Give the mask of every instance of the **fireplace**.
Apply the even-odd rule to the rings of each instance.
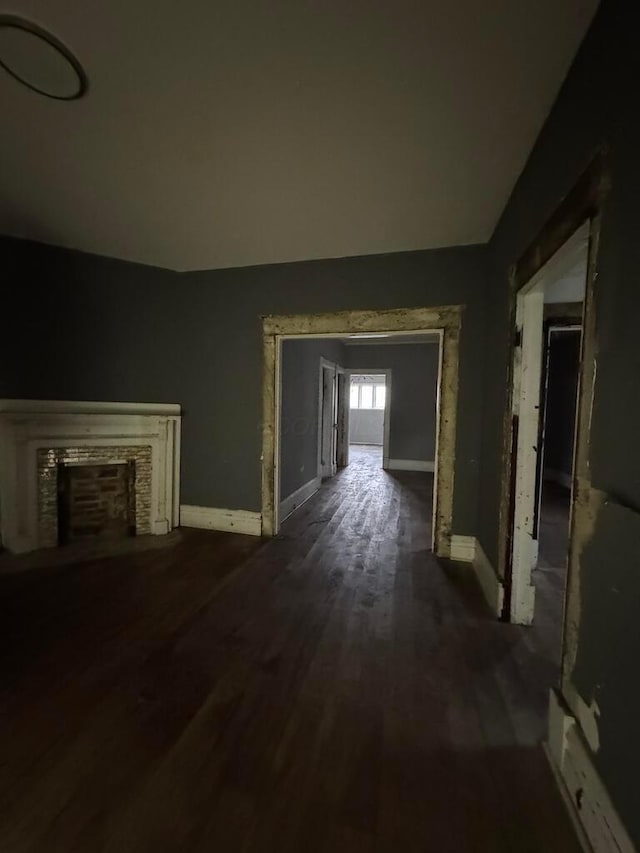
[[[79,526],[99,527],[98,515],[103,512],[122,518],[125,491],[127,496],[128,533],[124,533],[124,523],[119,534],[116,530],[117,525],[111,525],[112,533],[86,530],[82,538],[97,534],[111,539],[118,535],[138,535],[151,533],[152,476],[153,462],[152,447],[148,445],[111,445],[50,448],[42,448],[37,451],[38,527],[39,547],[52,547],[78,539],[81,534],[72,535],[65,525],[71,512],[67,504],[70,494],[77,496],[75,508],[77,514],[84,505],[93,511]],[[118,510],[113,503],[119,504]]]
[[[59,464],[57,482],[57,508],[58,543],[62,545],[89,538],[116,539],[136,534],[135,488],[135,461],[100,464]]]
[[[90,536],[105,538],[124,535],[166,534],[179,524],[179,485],[181,410],[178,404],[75,402],[23,400],[0,400],[0,532],[3,546],[15,553],[23,553]]]

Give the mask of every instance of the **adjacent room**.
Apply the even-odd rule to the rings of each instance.
[[[267,853],[272,850],[361,853],[631,853],[640,848],[638,624],[640,609],[640,367],[637,221],[640,121],[630,81],[639,78],[636,9],[623,0],[293,2],[122,0],[99,4],[16,0],[0,14],[0,250],[3,290],[0,362],[0,849],[4,853]]]
[[[377,467],[383,468],[383,456],[385,441],[385,429],[387,382],[387,374],[367,373],[349,373],[350,385],[349,420],[349,459],[353,459],[354,454],[362,454],[370,457]]]
[[[410,488],[422,494],[428,537],[432,536],[431,519],[437,425],[437,406],[440,353],[440,336],[434,332],[410,336],[379,333],[336,338],[286,339],[282,341],[279,444],[279,520],[284,522],[303,505],[310,520],[322,495],[307,504],[321,489],[335,491],[340,511],[356,515],[362,512],[362,504],[380,504],[379,511],[385,511],[389,502],[385,492],[392,484],[398,494]]]

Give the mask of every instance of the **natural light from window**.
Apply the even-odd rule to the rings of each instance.
[[[369,383],[352,381],[350,392],[350,409],[356,409],[381,410],[385,408],[386,396],[386,387],[384,383]]]

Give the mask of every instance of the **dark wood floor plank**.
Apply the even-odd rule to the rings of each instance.
[[[499,624],[489,614],[469,568],[438,562],[430,552],[431,475],[381,471],[376,456],[356,452],[352,463],[286,521],[279,536],[268,542],[240,536],[185,530],[173,547],[0,577],[0,615],[7,639],[0,652],[0,696],[4,738],[0,771],[0,849],[5,853],[161,853],[165,851],[326,852],[449,851],[577,853],[579,849],[539,743],[545,717],[542,700],[554,675],[553,648],[542,621],[535,631]]]

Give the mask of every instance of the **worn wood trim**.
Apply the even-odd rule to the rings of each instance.
[[[433,331],[458,324],[463,306],[455,305],[430,308],[343,311],[332,313],[293,315],[267,315],[263,317],[263,333],[271,335],[305,335],[310,334],[328,336],[366,332],[400,332],[404,334],[414,332]]]
[[[586,221],[597,215],[609,191],[611,183],[607,159],[607,153],[604,148],[597,154],[571,191],[564,199],[538,235],[516,264],[514,270],[514,283],[516,291],[529,282],[533,277],[576,231]]]
[[[242,510],[235,510],[183,504],[180,508],[180,526],[187,527],[223,531],[257,536],[261,535],[261,518],[258,512]]]
[[[301,486],[281,501],[279,509],[279,519],[283,521],[299,508],[317,492],[323,482],[321,476],[316,476]]]
[[[275,535],[276,515],[276,501],[275,486],[278,475],[276,463],[276,449],[275,438],[278,419],[278,412],[276,370],[276,337],[272,334],[263,334],[263,413],[262,436],[262,535],[267,536]]]
[[[611,180],[606,149],[602,149],[595,157],[574,188],[561,203],[551,218],[518,262],[509,271],[510,294],[509,315],[509,328],[514,331],[517,295],[519,290],[528,283],[584,222],[590,221],[589,258],[583,316],[582,350],[575,450],[574,483],[572,503],[563,652],[563,686],[569,682],[575,661],[580,611],[579,588],[579,562],[581,550],[592,529],[595,497],[591,485],[588,464],[590,414],[593,401],[593,388],[596,347],[594,296],[598,247],[602,215],[611,186]],[[517,433],[517,419],[513,415],[513,375],[515,342],[512,337],[508,358],[506,384],[508,390],[503,420],[502,486],[499,515],[499,552],[498,571],[505,584],[504,618],[508,620],[511,606],[511,566],[509,557],[513,514],[513,496],[512,491],[514,437]]]
[[[455,467],[458,384],[460,323],[443,328],[441,350],[439,392],[437,402],[437,421],[438,425],[435,455],[436,475],[434,479],[434,494],[433,498],[434,510],[434,551],[440,556],[449,557],[451,545]]]
[[[434,487],[434,549],[439,556],[448,557],[450,553],[455,469],[456,419],[457,411],[458,387],[459,340],[463,305],[426,308],[345,311],[333,313],[294,315],[270,315],[263,317],[263,439],[262,466],[262,514],[263,534],[269,536],[277,534],[276,481],[278,474],[276,463],[278,411],[277,387],[279,342],[282,337],[299,335],[334,336],[364,332],[377,332],[404,333],[430,331],[439,331],[442,335],[440,392],[438,402],[438,421],[436,471]]]
[[[517,416],[513,412],[513,385],[515,342],[513,337],[515,328],[517,293],[515,282],[515,265],[509,269],[509,299],[508,328],[511,337],[507,362],[505,381],[507,392],[503,417],[501,458],[503,471],[499,511],[498,530],[499,543],[497,572],[499,577],[503,579],[505,588],[503,618],[508,622],[511,593],[510,555],[513,536],[513,524],[512,509],[515,498],[515,476],[514,455],[517,444],[518,424]]]
[[[551,690],[549,705],[549,734],[546,746],[546,752],[571,818],[576,828],[584,849],[596,853],[632,853],[636,850],[600,776],[593,763],[593,756],[582,735],[579,720],[571,714],[558,691]]]

